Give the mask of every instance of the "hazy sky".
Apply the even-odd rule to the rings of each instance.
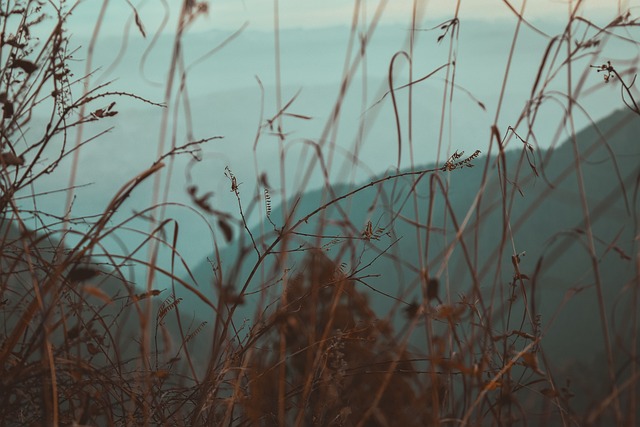
[[[338,25],[349,25],[355,2],[340,0],[313,1],[281,0],[279,6],[282,27],[314,27]],[[212,9],[225,16],[247,17],[250,22],[257,27],[269,28],[273,25],[272,18],[273,2],[261,0],[248,0],[244,1],[224,0],[213,4]],[[502,0],[465,0],[460,2],[460,17],[467,18],[492,20],[509,16],[513,14]],[[525,16],[531,19],[540,18],[554,18],[560,16],[566,16],[568,8],[566,2],[555,0],[536,0],[527,2],[524,10]],[[386,3],[384,15],[382,22],[388,24],[403,24],[409,22],[414,0],[393,0]],[[456,6],[456,1],[423,1],[419,0],[415,2],[418,10],[426,19],[440,19],[453,16]],[[587,14],[609,14],[616,0],[588,0],[583,2]],[[379,1],[361,1],[368,16],[373,16]],[[521,10],[522,0],[516,0],[509,3],[517,10]],[[626,1],[621,1],[619,6],[623,7]]]
[[[312,28],[350,25],[356,1],[343,0],[278,0],[280,28]],[[197,20],[194,25],[194,30],[233,29],[248,21],[251,29],[272,29],[274,24],[273,14],[275,1],[265,0],[219,0],[208,2],[208,13]],[[507,5],[518,11],[523,10],[527,19],[566,19],[569,7],[568,2],[561,0],[530,0],[523,5],[521,0],[465,0],[460,2],[459,15],[460,19],[489,20],[512,17],[513,13]],[[167,19],[167,25],[163,31],[173,32],[175,28],[174,20],[178,15],[182,1],[141,0],[133,3],[147,32],[152,33]],[[390,1],[364,0],[360,2],[361,16],[372,17],[379,4],[385,5],[380,24],[410,24],[414,0],[394,0]],[[581,4],[581,14],[602,23],[612,19],[619,11],[628,8],[637,9],[640,4],[640,0],[583,0]],[[102,34],[120,34],[127,22],[131,23],[132,7],[124,0],[108,0]],[[99,0],[80,2],[70,22],[72,30],[79,34],[92,32],[102,4]],[[415,0],[418,14],[429,21],[446,19],[454,16],[457,2],[453,0],[443,1]]]
[[[208,15],[199,17],[191,32],[183,40],[185,62],[189,67],[188,85],[191,107],[184,115],[182,102],[174,123],[173,108],[167,133],[176,128],[176,144],[186,143],[185,115],[196,139],[217,135],[226,137],[205,146],[204,160],[191,170],[202,191],[215,193],[212,203],[227,207],[236,203],[224,173],[225,166],[231,167],[242,183],[243,197],[250,197],[257,176],[267,171],[272,184],[277,185],[281,166],[291,182],[299,182],[300,157],[306,142],[319,139],[337,96],[347,50],[354,0],[280,0],[281,68],[284,103],[301,90],[290,112],[313,117],[308,121],[287,117],[284,123],[287,139],[287,163],[281,165],[277,139],[266,129],[253,159],[253,146],[260,115],[260,89],[255,77],[260,77],[265,89],[264,119],[276,114],[273,21],[273,0],[223,0],[211,2]],[[418,165],[443,160],[455,150],[486,150],[517,21],[503,0],[462,0],[460,10],[460,39],[457,45],[456,81],[459,86],[450,108],[443,108],[444,71],[415,87],[413,137],[415,141],[413,158]],[[398,93],[404,145],[402,160],[398,161],[396,127],[390,97],[376,104],[388,88],[387,74],[392,56],[406,48],[413,2],[409,0],[389,0],[378,30],[370,41],[365,66],[356,71],[355,80],[344,101],[340,124],[335,126],[336,160],[330,174],[332,179],[360,181],[400,166],[409,168],[406,92]],[[173,44],[178,0],[144,0],[135,4],[148,37],[143,38],[133,24],[132,9],[125,0],[109,0],[91,66],[101,68],[92,78],[92,85],[116,78],[111,90],[132,92],[162,102]],[[162,109],[117,97],[118,117],[86,127],[85,138],[110,125],[115,129],[81,150],[77,184],[95,183],[89,188],[77,190],[78,200],[74,206],[79,213],[92,214],[104,207],[118,188],[156,160],[161,132]],[[504,129],[514,124],[527,101],[548,39],[523,26],[508,77],[498,125]],[[604,85],[602,77],[588,67],[617,56],[633,57],[635,50],[606,44],[606,55],[587,56],[575,61],[574,73],[585,72],[588,96],[580,98],[595,120],[623,106],[617,85]],[[414,60],[414,78],[431,72],[449,61],[449,40],[437,43],[440,31],[421,32]],[[80,4],[69,21],[72,47],[81,46],[75,65],[83,70],[87,44],[100,10],[101,0],[88,0]],[[556,22],[553,34],[561,33],[568,7],[565,1],[529,0],[523,14],[545,28]],[[432,26],[454,16],[456,1],[418,2],[423,12],[422,27]],[[540,146],[549,146],[562,112],[561,102],[550,98],[541,112],[552,120],[537,128]],[[602,25],[614,17],[618,9],[617,0],[584,0],[584,13]],[[192,205],[186,194],[185,169],[190,157],[181,156],[171,177],[170,199]],[[42,191],[67,187],[69,165],[64,163],[56,176],[49,176]],[[228,46],[203,60],[198,59],[247,21],[250,26]],[[363,20],[371,21],[378,1],[363,1]],[[210,243],[197,241],[187,248],[196,256],[205,253]],[[351,160],[361,123],[366,133],[358,148],[358,162]],[[406,68],[397,66],[396,86],[407,82]],[[136,193],[144,207],[150,203],[150,187]],[[320,187],[323,179],[317,167],[308,188]],[[61,214],[60,202],[51,198],[54,213]],[[566,80],[559,77],[553,82],[563,92]],[[583,114],[575,115],[581,127],[588,122]],[[162,34],[152,50],[150,46],[157,32]],[[120,48],[126,47],[126,52],[118,62]],[[486,110],[481,109],[473,96],[484,103]],[[364,100],[362,80],[368,82]],[[636,63],[621,63],[621,67],[630,68]],[[520,9],[522,4],[515,0],[512,7]]]

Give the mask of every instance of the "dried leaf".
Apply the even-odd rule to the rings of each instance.
[[[37,69],[37,65],[30,61],[18,59],[14,59],[10,67],[13,68],[20,68],[26,72],[27,74],[31,74],[32,73]]]
[[[3,119],[8,119],[14,116],[14,110],[13,103],[7,100],[5,100],[2,107],[3,111]]]
[[[100,351],[93,343],[87,343],[87,349],[91,355],[95,355],[101,352]]]
[[[167,370],[162,369],[155,372],[155,376],[160,379],[163,379],[169,376],[169,371]]]
[[[556,390],[548,388],[546,388],[539,391],[545,396],[551,398],[557,398],[561,396],[559,392]]]
[[[293,113],[285,113],[282,115],[305,120],[311,120],[312,118],[313,117],[305,115]]]
[[[146,33],[144,29],[144,27],[137,11],[137,10],[134,9],[134,13],[135,21],[136,25],[144,38],[146,38]]]
[[[430,301],[438,298],[439,283],[438,279],[434,278],[430,278],[427,283],[427,287],[426,291],[428,300]]]
[[[150,291],[135,295],[134,297],[136,301],[139,301],[148,298],[152,296],[158,296],[161,292],[162,291],[158,290],[155,289]]]
[[[438,307],[436,312],[435,317],[439,319],[446,319],[453,322],[458,321],[465,310],[465,306],[461,305],[456,306],[443,304]]]
[[[230,242],[233,238],[233,233],[232,229],[227,222],[221,219],[218,220],[218,225],[223,233],[224,237],[227,242]]]
[[[24,165],[25,161],[23,156],[18,156],[11,152],[7,152],[0,154],[0,164],[6,166],[19,166]]]
[[[100,271],[90,267],[74,267],[69,273],[67,277],[69,281],[74,282],[79,282],[88,280],[93,278],[100,274]]]
[[[112,102],[108,107],[98,109],[91,113],[92,116],[97,119],[102,118],[110,117],[114,116],[118,114],[118,112],[112,110],[116,102]]]
[[[111,304],[112,300],[105,292],[96,287],[92,286],[84,286],[83,291],[84,289],[84,292],[101,300],[107,304]]]
[[[407,319],[411,320],[418,316],[420,313],[420,305],[415,301],[413,301],[413,302],[409,304],[403,309],[404,313],[407,318]]]
[[[77,326],[75,326],[68,330],[67,335],[67,339],[72,340],[78,337],[80,333],[80,327],[76,325]]]
[[[235,290],[232,286],[228,286],[223,288],[222,297],[225,303],[233,305],[244,305],[245,301],[244,295],[240,294],[240,295],[235,292]]]
[[[196,197],[195,194],[191,194],[192,200],[199,207],[206,212],[210,214],[214,214],[215,212],[214,210],[208,202],[208,199],[214,195],[213,192],[208,192],[200,197]],[[189,192],[194,191],[198,188],[191,186],[188,190]]]
[[[270,189],[271,187],[268,182],[267,175],[267,174],[263,172],[260,176],[259,180],[261,185],[266,189]]]
[[[541,375],[545,375],[544,374],[540,369],[539,367],[536,353],[530,352],[526,352],[528,353],[524,353],[521,357],[523,365],[531,369],[535,372]]]

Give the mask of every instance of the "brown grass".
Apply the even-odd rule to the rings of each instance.
[[[579,4],[568,16],[564,32],[549,38],[524,111],[506,130],[501,127],[503,101],[518,36],[523,27],[537,28],[513,10],[516,28],[499,98],[486,143],[478,142],[478,151],[467,153],[447,149],[444,136],[458,91],[474,97],[456,81],[456,51],[461,23],[457,11],[432,34],[438,43],[449,45],[448,63],[429,73],[413,68],[415,31],[408,31],[408,49],[389,58],[388,85],[380,102],[391,102],[397,144],[385,154],[397,164],[395,170],[359,185],[336,185],[329,180],[338,166],[337,134],[344,102],[357,73],[366,70],[367,44],[374,34],[386,2],[381,2],[367,22],[357,1],[340,90],[322,132],[315,141],[306,141],[305,169],[300,188],[305,188],[318,170],[325,180],[321,199],[310,209],[307,200],[287,189],[285,163],[289,138],[286,125],[311,118],[293,111],[296,97],[282,101],[278,13],[275,20],[276,106],[261,106],[269,119],[260,118],[253,147],[255,165],[258,144],[271,135],[277,141],[281,163],[253,183],[222,169],[238,205],[220,207],[205,183],[191,183],[186,191],[193,205],[180,208],[197,212],[210,226],[214,244],[210,283],[192,274],[193,260],[184,260],[177,249],[181,223],[166,214],[175,156],[190,155],[198,161],[201,146],[218,137],[194,141],[188,128],[186,142],[178,145],[172,115],[189,115],[188,69],[180,52],[182,40],[193,22],[208,10],[203,3],[183,2],[163,104],[102,85],[93,88],[91,62],[103,14],[90,44],[85,76],[72,76],[64,13],[52,4],[10,0],[1,5],[0,88],[3,116],[0,126],[0,425],[340,425],[348,426],[435,425],[635,425],[638,421],[638,291],[640,272],[637,221],[638,167],[625,177],[616,163],[624,161],[608,143],[626,123],[599,130],[601,139],[585,148],[573,123],[576,113],[589,117],[580,96],[605,84],[621,87],[621,105],[630,112],[626,122],[638,121],[634,68],[595,63],[606,40],[626,40],[633,60],[635,19],[627,11],[602,28],[581,17]],[[157,158],[120,188],[102,212],[89,218],[73,216],[79,151],[97,137],[85,137],[82,130],[113,119],[123,96],[164,108]],[[561,261],[564,247],[553,242],[535,259],[525,258],[526,241],[517,233],[558,188],[571,189],[565,197],[579,207],[578,228],[539,231],[566,235],[581,248],[574,259]],[[562,314],[585,293],[591,295],[589,313],[600,330],[586,330],[602,354],[578,376],[561,360],[551,360],[547,337],[563,330]],[[419,82],[444,77],[437,164],[424,170],[414,159],[414,93]],[[535,131],[539,112],[547,102],[558,102],[564,112],[558,123],[569,132],[573,161],[553,170],[555,148],[539,151]],[[63,216],[40,210],[32,185],[62,167],[71,169]],[[590,153],[606,154],[616,183],[601,204],[593,206],[587,186]],[[619,231],[622,241],[600,238],[594,225],[617,200],[624,200],[632,230]],[[557,261],[583,275],[559,287],[567,292],[557,299],[539,297],[544,275]],[[122,205],[151,180],[154,198],[150,207],[125,217]],[[601,259],[616,253],[625,264],[626,283],[611,283]],[[133,232],[143,236],[141,245],[119,253],[105,242]],[[534,206],[520,212],[521,198],[533,182],[544,187]],[[349,157],[354,169],[363,161],[367,137],[361,122],[360,142]],[[229,265],[217,246],[235,241],[239,256]],[[460,213],[456,185],[477,189]],[[473,167],[481,170],[478,182],[457,180]],[[261,211],[262,231],[249,225],[247,218]],[[146,37],[143,18],[133,7],[135,27]],[[128,272],[131,265],[147,275],[133,284]],[[397,84],[400,62],[408,68],[408,82]],[[36,40],[31,33],[49,24],[49,37]],[[49,121],[42,127],[33,120],[35,112],[45,111]],[[589,88],[586,80],[599,72],[605,78]],[[412,169],[400,170],[401,158],[410,157]],[[410,16],[417,31],[420,13],[415,7]],[[594,58],[593,64],[576,70],[583,57]],[[411,238],[415,254],[400,245]],[[249,321],[240,319],[248,310],[256,314]],[[195,316],[189,302],[204,310]],[[557,92],[558,79],[564,82],[565,92]],[[407,226],[412,236],[395,234]]]

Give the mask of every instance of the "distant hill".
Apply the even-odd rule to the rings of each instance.
[[[282,244],[277,245],[247,282],[258,257],[245,231],[237,242],[220,252],[220,263],[212,257],[192,270],[201,291],[214,302],[218,300],[214,287],[221,285],[237,292],[247,283],[243,306],[238,307],[235,318],[239,326],[251,320],[277,300],[283,282],[296,273],[306,249],[322,248],[344,274],[359,278],[356,286],[369,296],[371,305],[381,319],[390,313],[398,329],[404,324],[403,315],[413,302],[421,302],[421,276],[425,270],[440,281],[440,301],[455,304],[462,294],[473,300],[475,288],[496,316],[491,327],[503,334],[534,323],[539,327],[525,332],[543,337],[541,343],[548,365],[567,375],[579,365],[583,381],[603,374],[602,359],[604,351],[598,292],[600,286],[612,345],[627,352],[631,332],[627,319],[633,307],[631,289],[638,284],[634,261],[638,256],[638,184],[640,177],[640,118],[621,110],[576,134],[575,143],[569,140],[552,150],[536,151],[514,137],[506,151],[472,159],[473,167],[390,179],[363,189],[309,218]],[[359,187],[339,184],[327,189],[305,193],[288,200],[288,207],[295,206],[288,227],[331,199],[345,195]],[[261,254],[279,234],[273,229],[282,227],[283,212],[275,207],[262,227],[251,230]],[[194,312],[206,319],[208,310],[189,294],[183,296]],[[590,257],[585,208],[591,225],[596,258]],[[417,329],[411,341],[417,347],[424,346],[424,333]],[[519,256],[519,277],[515,277],[514,250]],[[598,393],[579,395],[583,405]],[[422,170],[436,170],[443,165],[425,165]],[[628,361],[618,352],[620,367]],[[373,234],[366,236],[368,220]],[[580,187],[584,189],[584,207]],[[579,186],[578,165],[582,179]],[[574,385],[582,379],[574,377]]]

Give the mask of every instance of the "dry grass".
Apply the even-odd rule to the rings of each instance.
[[[274,190],[261,175],[253,187],[227,167],[224,171],[238,206],[220,208],[204,184],[194,183],[186,189],[195,210],[210,222],[216,251],[212,258],[213,283],[198,283],[177,248],[180,224],[165,215],[175,155],[196,155],[204,140],[176,144],[171,114],[189,114],[186,90],[187,71],[179,47],[191,24],[207,11],[203,3],[184,2],[167,82],[163,121],[157,159],[118,190],[102,213],[93,217],[73,217],[78,151],[95,137],[84,138],[82,130],[117,116],[117,101],[124,97],[155,104],[134,94],[110,90],[108,85],[91,88],[92,39],[85,77],[70,76],[65,15],[51,4],[12,0],[1,3],[0,85],[3,119],[0,125],[0,425],[408,425],[635,425],[638,421],[638,296],[640,261],[637,248],[638,166],[623,177],[609,141],[626,123],[608,127],[591,147],[579,146],[573,115],[584,114],[580,101],[588,75],[604,74],[598,85],[618,85],[632,124],[640,113],[634,91],[635,68],[621,69],[610,62],[576,70],[579,58],[597,58],[607,39],[626,39],[631,53],[638,47],[632,35],[638,21],[626,12],[601,29],[575,13],[569,16],[564,32],[548,39],[526,109],[508,129],[500,128],[502,101],[498,104],[487,143],[477,142],[484,155],[454,151],[442,164],[422,170],[413,160],[413,90],[421,81],[444,76],[439,147],[446,152],[443,134],[458,88],[454,64],[461,23],[456,13],[433,34],[439,43],[450,45],[448,64],[421,78],[412,65],[414,33],[409,31],[409,49],[390,58],[386,101],[392,104],[398,144],[384,154],[398,160],[396,170],[358,186],[333,185],[329,181],[337,162],[336,135],[344,100],[357,73],[365,67],[367,41],[374,35],[384,1],[367,22],[356,2],[349,52],[340,89],[322,134],[311,143],[301,189],[318,169],[326,179],[321,198],[312,208],[296,195],[287,193],[284,166],[288,136],[282,120],[308,120],[282,100],[278,68],[276,105],[269,119],[260,118],[254,145],[275,134],[282,160],[268,174]],[[556,188],[571,189],[567,198],[579,210],[579,227],[567,231],[580,246],[575,266],[583,276],[560,287],[569,290],[558,299],[539,297],[545,270],[554,263],[555,245],[525,264],[518,231],[537,208],[520,211],[520,194],[531,181],[543,187],[535,206],[550,200]],[[587,387],[599,389],[590,402],[580,387],[566,382],[569,369],[545,351],[546,337],[567,326],[557,319],[587,287],[593,298],[589,313],[600,330],[588,330],[604,358],[583,375]],[[565,114],[558,120],[571,136],[572,160],[551,177],[555,150],[540,151],[536,142],[537,115],[547,102],[559,102]],[[44,179],[72,158],[64,215],[58,218],[37,208],[40,195],[31,191],[33,183]],[[593,207],[586,184],[592,151],[610,156],[615,184],[602,204]],[[594,225],[617,200],[624,200],[631,228],[620,232],[623,241],[600,238]],[[110,250],[104,241],[132,231],[136,219],[148,222],[141,245],[121,253]],[[152,206],[123,219],[122,205],[147,181],[154,183]],[[611,283],[601,260],[613,252],[626,264],[625,283]],[[182,310],[187,296],[212,313],[205,322]],[[217,249],[220,241],[235,242],[239,253],[230,266]],[[453,194],[459,185],[476,189],[462,212]],[[48,123],[23,136],[36,111],[47,111]],[[146,282],[131,283],[126,270],[132,265],[147,271]],[[402,60],[408,63],[409,83],[399,85],[394,70]],[[248,225],[247,217],[262,210],[262,233]],[[366,138],[361,131],[362,144],[351,154],[354,167],[362,161]],[[522,26],[534,27],[515,13],[514,47]],[[49,25],[48,37],[36,40],[31,33]],[[399,170],[402,156],[411,157],[412,170]],[[463,181],[471,167],[481,172],[471,181]],[[243,325],[238,312],[256,313]],[[368,206],[385,217],[363,216]],[[134,24],[144,34],[144,25],[136,11]],[[278,211],[270,200],[276,193],[282,204]],[[410,255],[399,245],[412,238]],[[563,94],[556,91],[558,79],[566,82]],[[504,93],[509,75],[509,62],[504,70]],[[279,65],[277,19],[275,61]],[[399,229],[412,231],[413,235],[398,236]],[[160,258],[160,252],[169,253],[169,263]],[[399,107],[400,91],[408,105]],[[189,273],[181,278],[179,265]],[[158,283],[172,284],[158,291]],[[67,140],[72,130],[78,139]]]

